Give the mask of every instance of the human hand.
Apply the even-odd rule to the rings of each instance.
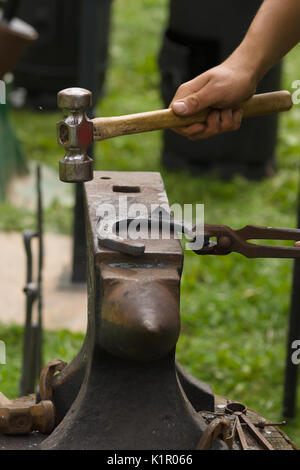
[[[256,87],[256,82],[252,79],[250,74],[235,65],[226,62],[211,69],[192,80],[181,85],[178,89],[170,105],[170,106],[177,115],[186,116],[195,114],[208,107],[216,108],[210,112],[206,123],[197,123],[189,126],[173,129],[176,132],[192,140],[205,139],[224,132],[236,130],[240,128],[243,112],[238,106],[244,101],[251,97],[255,93]]]

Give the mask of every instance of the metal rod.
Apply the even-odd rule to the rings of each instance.
[[[292,347],[294,340],[300,340],[300,259],[294,260],[293,278],[291,300],[291,306],[289,320],[289,327],[287,345],[284,391],[283,404],[283,416],[290,418],[295,417],[296,413],[297,390],[298,376],[298,371],[299,367],[297,364],[293,364],[291,357],[293,351]],[[300,229],[300,190],[298,193],[298,221],[297,225]]]

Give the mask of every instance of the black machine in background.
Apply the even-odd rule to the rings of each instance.
[[[80,79],[81,71],[81,65],[80,61],[82,9],[84,4],[90,2],[78,0],[21,0],[16,10],[16,16],[32,25],[39,34],[39,38],[33,46],[27,52],[16,68],[14,75],[15,79],[15,86],[25,88],[27,93],[26,104],[33,107],[41,106],[47,109],[56,109],[56,96],[58,90],[71,86],[82,86]],[[111,0],[98,0],[96,23],[97,31],[96,55],[93,59],[95,63],[95,97],[99,99],[103,86],[106,67],[110,21]],[[91,23],[91,27],[86,30],[87,40],[91,47],[95,34]],[[8,0],[8,4],[13,3],[12,0]]]
[[[224,61],[240,43],[263,0],[242,1],[238,0],[213,0],[209,2],[201,0],[190,0],[186,2],[179,0],[170,0],[170,11],[168,27],[165,32],[159,58],[159,62],[161,74],[161,90],[164,103],[168,106],[178,87],[182,83],[189,80]],[[192,142],[170,130],[164,132],[162,158],[164,166],[169,169],[191,169],[194,173],[203,174],[216,170],[223,178],[230,178],[233,174],[238,173],[250,179],[256,179],[273,174],[275,167],[275,148],[277,132],[277,115],[254,118],[243,123],[239,132],[220,135],[210,139]],[[258,93],[280,89],[280,65],[276,65],[264,78],[257,89]]]

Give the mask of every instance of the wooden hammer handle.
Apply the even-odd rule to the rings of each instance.
[[[209,113],[212,108],[208,108],[195,115],[185,117],[176,115],[172,109],[166,109],[129,115],[121,116],[97,118],[92,120],[94,129],[94,140],[99,141],[123,135],[134,134],[164,129],[186,126],[198,122],[205,122]],[[287,91],[279,91],[268,93],[255,95],[251,98],[236,108],[244,110],[244,117],[260,116],[289,110],[292,106],[292,101],[291,94]]]

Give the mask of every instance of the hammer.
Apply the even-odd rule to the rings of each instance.
[[[58,141],[66,150],[65,157],[59,161],[59,172],[60,180],[66,182],[83,182],[93,179],[93,162],[87,153],[88,146],[94,141],[99,141],[123,135],[135,134],[157,130],[180,127],[199,122],[205,122],[212,108],[203,109],[200,113],[190,116],[177,116],[172,109],[165,109],[122,116],[87,119],[86,110],[92,103],[92,93],[86,89],[78,88],[69,88],[58,92],[58,106],[64,111],[64,117],[57,125]],[[255,95],[243,103],[239,107],[243,112],[244,117],[260,116],[289,110],[292,106],[292,97],[288,91],[277,91],[269,93]]]

